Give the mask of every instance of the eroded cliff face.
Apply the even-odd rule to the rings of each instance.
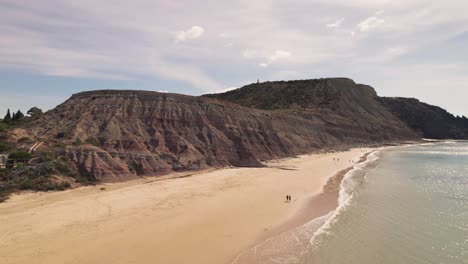
[[[379,99],[385,107],[386,107],[396,116],[408,125],[408,126],[421,135],[421,137],[437,139],[468,139],[468,119],[465,117],[456,117],[445,110],[439,107],[427,104],[413,98],[400,98],[383,97]]]
[[[205,95],[210,98],[216,98],[239,104],[248,107],[263,109],[273,109],[293,114],[307,120],[316,120],[329,135],[342,141],[352,143],[358,140],[362,142],[380,142],[391,139],[408,138],[415,137],[415,133],[403,122],[389,111],[385,106],[381,104],[375,90],[370,86],[358,84],[348,78],[330,78],[326,79],[270,82],[249,85],[226,93]]]
[[[115,180],[142,175],[156,175],[181,170],[193,170],[211,167],[234,166],[261,166],[259,161],[302,153],[327,145],[334,145],[336,140],[328,137],[319,127],[314,129],[314,123],[287,116],[281,113],[272,113],[250,109],[227,103],[218,103],[211,100],[180,95],[132,91],[97,91],[77,94],[33,124],[30,129],[37,139],[46,142],[52,139],[65,145],[64,151],[67,157],[81,174],[91,179]],[[65,136],[57,139],[58,134]]]
[[[305,80],[306,87],[293,88],[287,83],[271,83],[273,87],[280,86],[279,93],[274,93],[272,87],[265,87],[257,92],[257,87],[248,88],[259,95],[272,95],[267,100],[249,93],[242,98],[250,102],[226,99],[226,95],[199,97],[143,91],[130,91],[112,90],[85,92],[73,95],[70,99],[28,125],[28,131],[34,138],[66,156],[72,166],[83,176],[93,180],[113,181],[146,175],[158,175],[176,171],[228,166],[261,166],[260,161],[306,153],[324,149],[337,149],[360,145],[416,138],[418,135],[380,104],[374,90],[370,87],[356,84],[348,79]],[[245,93],[245,87],[237,91]]]

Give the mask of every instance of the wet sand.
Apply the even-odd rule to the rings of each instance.
[[[185,177],[156,181],[152,178],[120,183],[87,187],[57,193],[35,193],[16,195],[5,203],[0,204],[0,263],[217,263],[229,263],[242,251],[269,237],[324,214],[336,207],[336,198],[329,192],[318,195],[331,177],[351,166],[350,160],[358,161],[369,149],[354,149],[346,152],[310,155],[270,162],[263,168],[238,168],[218,170]],[[290,203],[284,200],[287,194],[293,195]],[[339,181],[339,176],[331,178]]]
[[[267,233],[253,245],[242,252],[230,263],[235,264],[275,263],[284,263],[288,263],[287,259],[291,256],[295,257],[294,252],[299,250],[298,254],[305,250],[314,232],[320,227],[319,223],[313,224],[313,228],[310,227],[311,221],[327,215],[336,209],[339,205],[338,201],[340,195],[341,183],[348,172],[352,170],[355,164],[365,162],[370,152],[366,152],[357,162],[352,162],[352,165],[334,174],[323,187],[321,192],[308,198],[304,203],[303,207],[295,214],[281,225]],[[304,225],[309,225],[305,230]],[[296,228],[302,228],[300,231]]]

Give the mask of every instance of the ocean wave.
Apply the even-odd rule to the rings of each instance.
[[[261,243],[243,252],[236,257],[232,264],[240,264],[245,262],[278,263],[286,263],[290,264],[297,263],[301,263],[301,261],[311,249],[311,247],[318,244],[318,238],[327,234],[340,215],[352,201],[353,194],[358,186],[364,181],[365,172],[370,164],[374,164],[379,158],[378,154],[381,150],[377,150],[368,154],[365,161],[357,164],[345,175],[340,184],[340,188],[337,208],[326,215],[313,219],[305,224],[268,239]]]
[[[460,156],[467,156],[468,154],[468,149],[465,150],[467,151],[462,151],[455,149],[451,149],[453,150],[444,150],[436,151],[416,150],[400,150],[399,152],[407,153],[409,154],[428,155],[441,155]]]
[[[346,208],[350,205],[357,187],[365,180],[366,169],[372,164],[375,164],[380,158],[378,155],[382,149],[373,152],[368,155],[366,161],[361,163],[356,164],[345,176],[340,184],[340,188],[338,202],[338,206],[335,210],[330,213],[328,218],[320,228],[316,230],[310,239],[309,244],[316,247],[319,243],[319,238],[327,235],[335,222],[338,220],[339,215],[346,210]]]

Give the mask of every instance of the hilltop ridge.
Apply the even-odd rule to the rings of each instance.
[[[199,96],[132,90],[102,90],[77,93],[57,107],[25,125],[23,132],[35,142],[43,142],[36,153],[51,152],[65,160],[74,171],[89,181],[118,181],[148,175],[160,175],[175,171],[196,170],[229,166],[262,166],[262,161],[319,151],[336,150],[359,146],[379,145],[409,140],[417,140],[425,135],[425,130],[420,130],[400,111],[399,100],[379,97],[371,86],[358,84],[347,78],[322,79],[251,84],[229,92]]]

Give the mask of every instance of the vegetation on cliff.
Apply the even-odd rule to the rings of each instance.
[[[71,187],[72,177],[79,179],[79,175],[74,171],[70,167],[67,159],[59,155],[56,147],[43,152],[30,153],[29,148],[36,142],[28,136],[16,137],[13,131],[27,125],[41,115],[42,111],[38,108],[32,108],[28,113],[32,117],[25,117],[20,110],[12,115],[9,110],[0,124],[0,154],[7,157],[5,161],[2,157],[2,164],[3,168],[0,167],[0,201],[4,201],[11,192],[22,190],[44,191],[55,190],[63,190]]]
[[[87,183],[92,182],[119,181],[145,175],[159,175],[177,171],[233,166],[262,166],[262,161],[324,150],[337,150],[359,146],[391,143],[398,141],[415,140],[422,137],[439,138],[468,138],[466,118],[453,116],[440,108],[422,103],[414,99],[380,98],[371,86],[358,84],[345,78],[256,83],[225,93],[196,97],[176,94],[129,90],[106,90],[78,93],[54,109],[45,113],[38,109],[33,108],[28,111],[29,117],[22,117],[17,121],[0,122],[0,134],[6,140],[0,140],[0,152],[9,152],[21,150],[34,153],[26,162],[16,161],[16,167],[3,174],[1,189],[5,193],[25,188],[35,190],[62,189],[75,182]],[[49,160],[42,157],[43,153],[53,153],[53,159]]]

